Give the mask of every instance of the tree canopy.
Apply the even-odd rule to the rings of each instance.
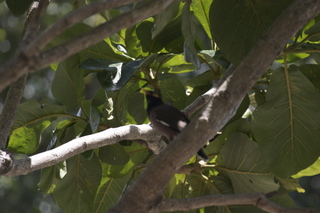
[[[296,190],[304,192],[296,178],[320,174],[320,82],[319,25],[320,1],[316,0],[251,1],[231,0],[161,0],[147,1],[135,0],[75,1],[72,11],[49,26],[40,27],[49,4],[49,0],[29,1],[6,0],[9,10],[16,15],[26,15],[22,39],[15,54],[0,66],[0,92],[10,85],[0,118],[1,174],[7,176],[20,176],[41,169],[39,188],[44,195],[52,193],[57,204],[64,212],[129,212],[133,209],[137,212],[280,212],[317,212],[296,208],[289,193]],[[176,140],[167,145],[162,136],[150,126],[146,111],[146,102],[142,88],[158,91],[164,100],[184,112],[192,121]],[[20,103],[27,75],[40,72],[48,66],[55,72],[51,85],[53,99],[30,99]],[[210,161],[201,163],[195,155],[202,146]],[[16,153],[28,154],[24,159],[13,159]],[[84,21],[86,17],[91,17],[92,22]],[[46,146],[47,150],[41,150],[40,146]]]

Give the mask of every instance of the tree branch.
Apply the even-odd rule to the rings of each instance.
[[[45,45],[54,37],[50,35],[51,29],[43,33],[40,37],[39,46],[38,44],[38,38],[29,46],[23,49],[20,49],[15,56],[0,68],[0,91],[1,91],[12,82],[16,80],[21,76],[29,72],[35,71],[48,66],[54,62],[61,61],[81,50],[93,45],[125,28],[132,26],[140,21],[158,13],[172,3],[175,0],[155,0],[147,3],[142,7],[123,14],[101,25],[78,37],[58,46],[46,51],[41,52]],[[78,21],[77,19],[89,15],[94,11],[101,11],[105,9],[90,5],[80,10],[81,14],[79,15],[75,12],[70,15],[72,19],[69,24],[69,19],[65,18],[56,25],[52,28],[61,31],[65,29],[72,24]],[[108,0],[110,1],[105,1],[100,4],[106,8],[110,9],[109,3],[112,6],[118,6],[125,2],[137,2],[133,0],[120,1],[117,5],[117,0]]]
[[[108,145],[111,145],[124,140],[140,140],[149,141],[149,143],[156,143],[160,140],[160,136],[155,138],[156,133],[147,123],[142,125],[128,125],[115,128],[111,128],[101,132],[90,135],[77,138],[54,149],[37,154],[23,159],[15,160],[11,169],[6,173],[1,175],[8,176],[13,176],[24,175],[36,170],[37,170],[54,165],[71,157],[89,150],[97,148]],[[1,169],[1,171],[6,171],[5,169]]]
[[[21,99],[23,95],[25,85],[27,77],[27,75],[23,75],[15,82],[11,85],[7,94],[3,109],[0,116],[0,128],[1,132],[0,137],[0,148],[6,148],[6,144],[8,136],[9,136],[16,110]],[[23,36],[21,44],[21,47],[26,46],[33,40],[36,38],[36,35],[40,26],[41,17],[43,16],[45,9],[49,4],[48,0],[43,0],[39,3],[35,1],[30,8],[26,20]]]
[[[220,85],[209,103],[196,119],[193,119],[183,132],[172,142],[169,145],[165,152],[161,152],[148,166],[133,185],[125,192],[117,204],[109,211],[110,213],[129,212],[133,209],[138,212],[159,212],[155,208],[160,203],[163,190],[171,178],[182,165],[203,146],[206,141],[214,136],[227,122],[230,116],[230,112],[235,111],[248,90],[255,84],[282,50],[288,40],[309,21],[313,17],[320,13],[320,5],[318,0],[297,0],[284,11],[257,43],[248,55],[229,77]],[[178,155],[175,153],[183,153],[183,155]]]
[[[320,211],[308,209],[296,208],[287,208],[279,205],[267,199],[265,195],[261,193],[256,193],[252,194],[245,194],[225,195],[221,194],[217,195],[210,195],[201,197],[181,199],[163,199],[157,208],[158,208],[157,212],[180,211],[190,211],[201,208],[212,206],[220,206],[243,205],[248,205],[255,206],[260,209],[269,212],[295,213],[315,213]]]

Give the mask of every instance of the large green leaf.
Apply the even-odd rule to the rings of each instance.
[[[128,173],[127,175],[121,178],[110,178],[106,177],[102,180],[96,195],[93,207],[93,211],[91,212],[100,213],[104,213],[106,212],[115,205],[121,196],[124,190],[124,189],[128,182],[131,176],[131,173]]]
[[[80,60],[79,55],[75,55],[60,63],[59,64],[54,77],[51,88],[52,89],[52,93],[56,99],[67,107],[67,109],[72,110],[77,107],[81,107],[82,103],[84,99],[84,90],[83,71],[79,67]]]
[[[81,155],[78,155],[68,160],[67,163],[68,172],[58,184],[53,192],[53,194],[57,203],[62,210],[67,213],[82,212],[92,212],[93,205],[95,196],[101,179],[101,166],[99,161],[95,154],[89,161]]]
[[[41,105],[35,100],[31,100],[19,105],[14,121],[12,134],[11,132],[8,148],[16,152],[31,154],[35,152],[39,146],[41,134],[51,123],[51,121],[55,119],[60,116],[69,116],[65,112],[65,107],[58,106],[49,104],[45,104]]]
[[[282,68],[275,70],[272,74],[266,98],[266,102],[259,106],[253,114],[254,120],[252,127],[254,135],[259,145],[264,157],[271,166],[272,171],[277,175],[285,178],[290,176],[311,165],[317,159],[320,154],[320,145],[319,141],[320,135],[320,95],[307,78],[300,72],[296,66],[290,66],[289,70]]]
[[[217,161],[218,166],[217,169],[222,175],[227,176],[231,180],[234,191],[234,193],[240,193],[263,192],[265,193],[278,190],[279,185],[275,183],[274,179],[274,175],[269,171],[269,166],[266,161],[266,160],[262,158],[261,153],[258,146],[255,142],[250,140],[245,134],[240,133],[236,133],[231,135],[225,143],[219,154]]]
[[[291,4],[294,0],[287,0],[277,1],[279,0],[257,1],[229,0],[230,1],[220,0],[216,0],[211,4],[210,13],[210,19],[211,29],[213,37],[217,43],[225,57],[232,63],[238,65],[249,52],[255,43],[287,6]]]
[[[106,163],[113,165],[123,165],[127,163],[130,159],[130,157],[126,152],[123,146],[121,146],[118,142],[117,144],[101,147],[99,150],[99,159]]]

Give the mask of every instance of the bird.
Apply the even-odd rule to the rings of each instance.
[[[191,121],[178,109],[168,104],[165,104],[157,93],[149,90],[146,90],[142,88],[142,90],[146,97],[147,103],[147,114],[150,121],[154,128],[160,133],[167,138],[170,142],[179,135],[182,131]],[[200,149],[197,154],[204,160],[209,160],[203,149]]]

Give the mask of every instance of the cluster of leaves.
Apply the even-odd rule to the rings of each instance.
[[[194,0],[183,2],[175,2],[157,16],[151,17],[128,29],[124,29],[114,36],[76,54],[64,61],[51,66],[56,72],[52,84],[52,94],[62,105],[57,105],[30,100],[20,105],[15,120],[8,147],[13,151],[31,154],[36,152],[41,142],[41,134],[47,129],[54,128],[53,137],[47,149],[52,149],[77,137],[91,134],[108,128],[131,124],[148,123],[145,109],[146,103],[140,89],[146,87],[161,91],[164,101],[170,101],[181,110],[210,88],[213,82],[219,80],[230,63],[238,65],[259,38],[279,15],[292,1],[252,1]],[[319,42],[320,22],[314,19],[290,41],[279,58],[263,77],[247,95],[236,114],[222,130],[222,134],[204,150],[210,158],[209,167],[205,166],[189,174],[176,174],[166,188],[165,196],[172,198],[195,197],[207,194],[242,193],[280,191],[279,195],[274,197],[274,201],[287,206],[295,205],[287,193],[300,187],[292,177],[319,174],[319,163],[320,145],[317,140],[319,138],[320,116],[319,72],[320,68]],[[124,141],[117,144],[104,147],[84,153],[51,167],[43,169],[39,186],[44,194],[53,193],[57,203],[65,212],[104,212],[115,204],[127,186],[133,182],[147,163],[148,150],[140,144],[130,141]],[[58,36],[50,46],[61,44],[87,31],[91,26],[80,23]],[[95,74],[101,86],[92,99],[85,99],[85,78]],[[204,212],[222,211],[243,212],[252,211],[254,207],[209,207]],[[113,10],[100,14],[106,21],[120,14],[122,10]],[[191,158],[188,164],[196,163],[196,158]]]

